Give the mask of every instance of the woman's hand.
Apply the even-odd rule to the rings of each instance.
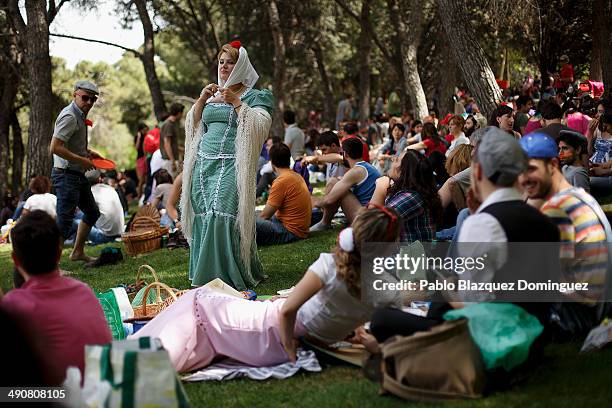
[[[590,134],[592,136],[596,130],[599,124],[599,118],[594,118],[589,122],[588,129],[588,134]]]
[[[369,353],[374,354],[380,353],[380,347],[375,337],[371,334],[367,332],[363,326],[361,326],[355,330],[355,335],[351,338],[347,340],[354,344],[362,344]]]
[[[218,85],[213,83],[210,83],[203,88],[201,92],[199,100],[203,102],[205,102],[216,93],[218,89]]]
[[[232,104],[234,107],[238,107],[241,103],[240,99],[238,98],[237,94],[228,88],[222,88],[220,89],[221,95],[221,99],[226,103]]]
[[[297,340],[293,338],[285,338],[285,337],[281,331],[281,342],[284,348],[284,349],[288,356],[290,361],[292,362],[296,362],[297,358]]]

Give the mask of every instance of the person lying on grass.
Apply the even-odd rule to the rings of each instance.
[[[376,307],[391,306],[402,306],[403,292],[393,291],[380,292],[376,299],[362,300],[361,291],[361,252],[364,244],[370,242],[397,242],[400,228],[399,216],[392,210],[378,207],[364,210],[356,217],[352,228],[343,229],[333,254],[323,252],[317,261],[311,265],[289,297],[263,301],[250,301],[222,294],[205,287],[194,289],[181,296],[176,302],[163,311],[132,337],[136,338],[148,336],[159,338],[168,352],[176,370],[180,372],[192,371],[209,365],[218,357],[228,357],[251,366],[268,366],[296,360],[297,339],[304,336],[324,344],[331,344],[345,339],[353,330],[369,320]]]

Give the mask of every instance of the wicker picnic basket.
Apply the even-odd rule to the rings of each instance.
[[[137,213],[134,218],[130,227],[130,231],[123,234],[122,239],[125,245],[126,252],[133,256],[141,253],[145,253],[161,248],[161,237],[169,232],[168,228],[159,226],[161,217],[158,210],[151,205],[144,205]]]
[[[179,292],[178,296],[174,290],[167,285],[161,282],[153,282],[147,286],[145,290],[143,299],[147,299],[150,290],[155,288],[157,292],[155,303],[147,304],[147,302],[143,302],[143,304],[139,306],[133,307],[134,312],[134,316],[131,320],[137,319],[146,320],[150,319],[154,317],[171,304],[185,291]],[[162,297],[162,290],[166,293],[166,297]]]
[[[138,254],[145,253],[161,248],[161,238],[170,231],[167,227],[158,227],[154,229],[130,231],[122,235],[122,239],[127,253],[133,256]]]
[[[147,284],[141,275],[143,271],[148,271],[152,275],[154,283],[160,281],[154,269],[150,265],[144,264],[138,268],[135,280],[134,287],[134,291],[128,294],[128,299],[129,297],[130,302],[133,302],[139,292],[147,286]],[[137,303],[140,304],[140,302]]]

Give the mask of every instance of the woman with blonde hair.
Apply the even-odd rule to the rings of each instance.
[[[345,339],[354,330],[370,319],[375,308],[390,306],[400,307],[403,302],[403,293],[396,291],[374,291],[362,286],[366,271],[361,269],[366,243],[396,242],[401,225],[397,213],[385,207],[376,206],[362,211],[353,222],[352,227],[344,229],[339,235],[338,242],[333,253],[323,253],[309,268],[288,297],[262,301],[251,301],[220,293],[206,287],[191,290],[162,312],[137,333],[134,337],[158,337],[167,351],[177,371],[182,372],[194,370],[209,365],[216,357],[225,356],[252,366],[268,366],[296,360],[296,340],[303,335],[323,344],[331,344]],[[385,275],[371,275],[379,279]]]
[[[457,174],[465,169],[470,166],[471,162],[472,154],[474,147],[470,144],[464,144],[459,146],[453,151],[449,155],[445,163],[445,167],[448,173],[451,177]]]
[[[238,40],[223,46],[218,55],[218,83],[207,85],[202,91],[200,97],[187,115],[185,124],[186,138],[181,205],[181,222],[182,230],[190,245],[189,277],[193,286],[199,286],[218,278],[239,290],[255,287],[265,276],[258,257],[255,238],[255,177],[259,154],[270,129],[273,104],[273,95],[267,90],[257,90],[253,88],[259,76],[251,64],[246,50]]]

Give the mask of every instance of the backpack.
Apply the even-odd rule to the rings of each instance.
[[[145,153],[152,154],[160,148],[160,128],[156,127],[148,132],[145,136],[143,144],[143,150]]]

